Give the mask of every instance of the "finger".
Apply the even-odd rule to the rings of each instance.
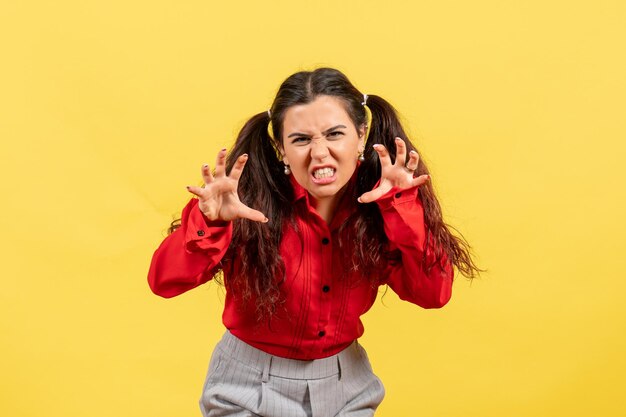
[[[195,186],[186,186],[187,190],[198,197],[202,197],[203,189],[203,188]]]
[[[419,156],[417,152],[413,150],[412,149],[409,153],[409,161],[406,163],[406,167],[408,170],[415,171],[417,170],[419,163]]]
[[[240,177],[244,167],[248,159],[248,155],[246,154],[242,154],[242,155],[238,157],[230,173],[229,177],[238,181]]]
[[[399,137],[395,137],[396,150],[396,154],[395,165],[400,166],[405,166],[406,160],[406,145],[404,141],[404,140]]]
[[[412,186],[414,187],[423,185],[429,181],[430,179],[430,175],[424,174],[412,179]]]
[[[201,173],[203,180],[204,184],[209,184],[213,181],[213,177],[211,173],[210,168],[208,164],[204,164],[201,169]]]
[[[246,218],[256,222],[266,223],[270,220],[261,212],[253,209],[247,206],[242,203],[239,209],[238,215],[242,218]]]
[[[385,146],[380,144],[377,144],[373,145],[374,150],[378,153],[381,164],[381,168],[383,169],[387,169],[388,168],[392,165],[389,153],[385,147]]]
[[[369,203],[376,200],[381,197],[388,192],[390,188],[383,187],[379,187],[375,189],[365,193],[360,196],[357,200],[358,202],[363,203]]]
[[[221,177],[225,175],[225,168],[226,152],[227,154],[225,147],[218,152],[218,153],[216,161],[215,176],[216,177]]]

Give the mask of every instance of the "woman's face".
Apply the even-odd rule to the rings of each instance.
[[[330,201],[339,196],[356,169],[359,150],[362,151],[364,143],[364,125],[357,129],[345,109],[342,101],[335,97],[323,95],[309,103],[290,107],[285,113],[282,132],[282,150],[283,160],[290,168],[297,182],[318,202],[325,200]]]

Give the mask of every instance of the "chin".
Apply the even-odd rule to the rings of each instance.
[[[340,187],[334,183],[332,186],[324,186],[329,188],[318,189],[319,186],[312,187],[311,189],[307,190],[312,197],[318,200],[332,198],[339,195],[345,190],[346,184],[341,185]]]

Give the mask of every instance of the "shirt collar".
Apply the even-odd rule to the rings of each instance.
[[[345,192],[340,200],[331,224],[329,225],[331,230],[338,228],[356,209],[356,197],[354,196],[358,171],[358,166],[349,181]],[[293,202],[304,201],[309,210],[312,210],[309,198],[309,194],[306,189],[301,186],[294,178],[293,174],[290,174],[290,181],[293,188]]]
[[[296,181],[294,176],[290,173],[289,177],[293,190],[293,202],[295,202],[303,198],[305,198],[308,204],[308,192]]]

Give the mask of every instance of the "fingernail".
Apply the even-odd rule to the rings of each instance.
[[[246,153],[242,154],[243,157],[248,158],[248,154]]]
[[[203,167],[203,168],[207,168],[208,166],[208,164],[204,164]]]
[[[264,223],[270,222],[269,221],[269,220],[266,216],[264,219]]]
[[[357,198],[357,201],[360,203],[362,203],[361,197]]]

